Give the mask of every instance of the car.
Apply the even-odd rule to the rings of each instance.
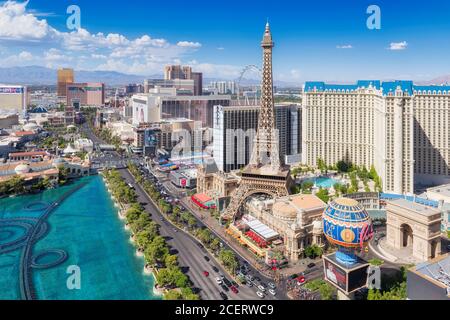
[[[208,262],[210,261],[210,258],[208,256],[204,256],[204,260]]]
[[[219,273],[219,278],[220,276],[221,280],[225,280],[223,279],[225,278],[223,274]]]
[[[216,266],[212,266],[213,271],[217,273],[219,272],[219,270]]]
[[[173,231],[176,233],[179,231],[175,228],[173,228]]]
[[[258,291],[256,293],[259,298],[264,299],[265,297],[265,296],[262,292]]]
[[[221,290],[220,295],[223,301],[224,300],[228,300],[228,296],[223,292]]]
[[[308,268],[312,268],[316,266],[316,264],[315,263],[311,263],[307,265]]]
[[[271,289],[275,289],[276,287],[274,283],[273,282],[269,282],[268,285]]]
[[[258,277],[254,277],[254,281],[255,280],[259,282],[261,282],[261,279]]]
[[[252,288],[250,287],[254,287],[253,286],[252,282],[246,282],[247,287]]]
[[[220,277],[216,277],[216,279],[215,279],[217,284],[219,285],[223,285],[221,284],[223,283],[221,278]]]
[[[239,284],[237,282],[233,281],[231,281],[232,285],[237,288],[239,288]]]
[[[233,286],[232,285],[232,284],[228,279],[224,278],[223,277],[223,282],[229,287]]]
[[[266,288],[261,285],[260,284],[257,288],[262,292],[265,292],[266,290]]]
[[[230,289],[233,293],[238,294],[239,293],[238,289],[234,286],[231,286]]]
[[[245,280],[252,281],[254,280],[254,278],[251,274],[248,274],[248,276],[247,274],[245,278],[247,279]]]
[[[276,291],[273,289],[269,289],[269,293],[274,296],[276,295]]]
[[[266,289],[267,289],[268,285],[267,287],[267,284],[260,282],[260,285]]]
[[[209,272],[205,271],[203,271],[203,275],[206,277],[210,276],[209,275]]]
[[[222,283],[221,286],[222,289],[226,292],[230,291],[229,290],[229,289],[226,285]]]

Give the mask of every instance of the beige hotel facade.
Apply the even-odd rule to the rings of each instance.
[[[369,169],[373,164],[382,179],[384,192],[413,193],[415,183],[428,184],[442,184],[450,181],[450,86],[416,86],[410,81],[400,81],[386,82],[370,81],[359,81],[353,85],[335,85],[322,82],[306,82],[303,89],[302,140],[302,162],[312,166],[317,166],[317,159],[321,158],[330,166],[341,160],[347,161],[359,166],[364,165]]]

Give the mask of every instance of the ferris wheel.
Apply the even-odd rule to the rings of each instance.
[[[240,75],[237,81],[238,94],[237,96],[238,104],[241,105],[241,101],[240,97],[241,93],[241,83],[247,73],[253,72],[258,74],[258,78],[261,78],[262,74],[262,72],[261,68],[255,65],[247,65],[241,70]],[[246,105],[251,105],[251,104],[249,99],[247,95],[244,100]],[[253,102],[255,106],[256,105],[258,104],[257,94],[255,94]]]

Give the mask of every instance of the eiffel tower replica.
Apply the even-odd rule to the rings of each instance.
[[[245,167],[242,173],[242,177],[238,187],[232,195],[230,203],[226,209],[222,216],[222,220],[233,220],[238,213],[240,207],[247,198],[255,194],[269,194],[273,199],[289,195],[292,181],[289,167],[281,165],[278,144],[279,144],[278,131],[275,127],[275,119],[273,91],[272,52],[274,45],[270,29],[269,23],[267,23],[261,45],[263,49],[263,63],[261,97],[261,104],[259,114],[257,132],[253,146],[252,155],[249,165]]]

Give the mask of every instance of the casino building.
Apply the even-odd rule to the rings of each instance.
[[[374,165],[383,182],[383,190],[396,193],[413,193],[415,182],[432,185],[443,184],[450,180],[450,86],[419,86],[410,81],[383,82],[374,80],[369,80],[350,85],[338,85],[321,82],[305,82],[303,95],[302,136],[302,162],[315,167],[319,157],[329,165],[333,165],[342,160],[369,168]]]
[[[0,114],[14,114],[21,113],[26,110],[27,105],[28,101],[27,87],[14,85],[0,85]]]

